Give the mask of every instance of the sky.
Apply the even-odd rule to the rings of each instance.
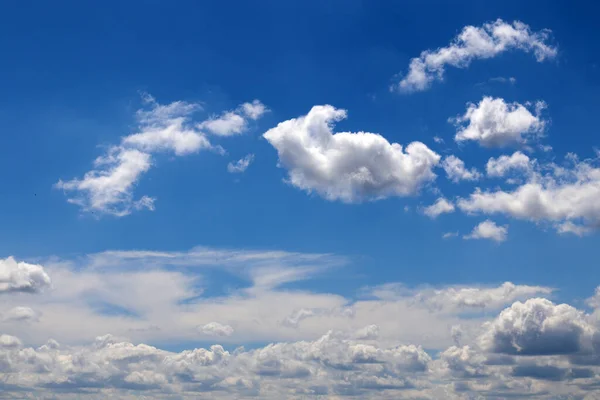
[[[600,222],[600,150],[594,119],[600,104],[598,6],[592,2],[528,2],[356,1],[112,1],[97,3],[10,1],[0,4],[0,115],[2,138],[0,149],[0,299],[0,398],[173,398],[313,398],[502,399],[506,398],[599,399],[600,386],[600,275],[597,268],[597,245]]]

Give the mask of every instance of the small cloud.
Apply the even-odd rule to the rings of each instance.
[[[442,144],[444,143],[444,139],[440,137],[436,136],[433,137],[434,142],[438,144]]]
[[[227,165],[227,168],[228,172],[233,173],[242,173],[246,171],[246,170],[254,160],[254,154],[249,154],[237,161],[235,163],[231,162]]]
[[[489,219],[482,222],[475,227],[472,232],[468,235],[463,236],[464,239],[487,239],[492,240],[498,242],[502,242],[506,240],[508,230],[507,226],[499,226]]]
[[[457,237],[459,233],[457,232],[447,232],[442,235],[443,240],[444,239],[448,239],[452,238]]]
[[[230,326],[221,324],[217,322],[211,322],[199,328],[200,332],[206,335],[214,336],[227,337],[231,336],[234,332],[234,329]]]
[[[441,196],[435,203],[423,209],[423,213],[432,219],[436,218],[440,215],[446,213],[451,213],[455,211],[455,206],[450,202]]]

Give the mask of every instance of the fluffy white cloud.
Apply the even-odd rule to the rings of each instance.
[[[450,202],[444,198],[440,196],[435,203],[423,209],[424,214],[431,218],[435,218],[442,214],[447,213],[451,213],[455,211],[455,206]]]
[[[354,133],[348,132],[332,133],[334,123],[346,118],[346,111],[326,105],[313,107],[307,115],[285,121],[266,132],[264,136],[278,152],[280,165],[288,170],[289,181],[292,185],[309,192],[315,192],[329,200],[341,200],[347,202],[379,199],[391,196],[406,196],[415,194],[423,185],[436,177],[432,170],[439,162],[440,156],[420,142],[410,143],[405,149],[397,143],[390,143],[378,134],[362,132]]]
[[[560,233],[572,232],[582,234],[591,228],[597,227],[600,223],[600,204],[597,200],[600,196],[600,168],[595,166],[596,160],[588,160],[584,161],[572,160],[573,166],[566,168],[551,164],[543,166],[542,171],[550,171],[542,173],[538,172],[532,174],[527,182],[510,191],[501,190],[491,191],[483,191],[479,188],[467,198],[459,199],[457,204],[460,209],[467,213],[504,214],[515,218],[536,221],[549,221],[555,224]]]
[[[442,162],[442,167],[446,173],[449,179],[456,183],[462,180],[470,181],[474,181],[480,179],[481,175],[475,168],[467,169],[464,162],[459,158],[453,155],[451,155],[444,158]]]
[[[443,80],[446,66],[461,68],[467,68],[473,60],[493,58],[504,52],[512,50],[520,50],[526,52],[533,52],[538,62],[555,57],[557,53],[557,49],[548,43],[550,31],[544,30],[533,33],[529,26],[517,20],[511,24],[499,19],[494,22],[487,23],[480,27],[470,26],[464,27],[461,32],[448,46],[432,50],[423,51],[419,57],[411,60],[408,73],[404,77],[393,89],[403,92],[422,91],[428,89],[435,80]]]
[[[246,171],[246,170],[254,160],[254,154],[249,154],[244,157],[238,160],[234,163],[232,162],[228,163],[227,168],[228,172],[233,173],[242,173]]]
[[[248,127],[248,119],[255,120],[259,119],[268,109],[258,100],[255,100],[251,103],[245,103],[239,106],[237,110],[224,112],[221,116],[214,116],[198,124],[198,128],[208,130],[210,133],[221,136],[230,136],[243,133]]]
[[[41,265],[31,264],[23,262],[17,262],[12,256],[5,259],[0,259],[0,294],[12,292],[23,292],[36,293],[50,286],[51,282],[50,278],[44,269]]]
[[[497,242],[501,242],[506,240],[508,232],[507,226],[499,226],[494,222],[488,219],[482,222],[475,226],[470,234],[464,236],[465,239],[489,239]]]
[[[501,98],[484,97],[478,104],[469,103],[465,114],[450,120],[457,124],[456,142],[462,142],[472,140],[485,147],[503,147],[513,145],[524,145],[542,134],[546,124],[541,115],[542,110],[547,107],[544,102],[538,101],[534,105],[515,103],[507,103]],[[533,113],[528,107],[533,109]]]
[[[585,350],[590,350],[591,338],[596,329],[587,322],[583,313],[573,307],[566,304],[555,305],[551,301],[540,298],[532,298],[523,303],[517,302],[510,307],[502,311],[496,319],[485,326],[486,330],[480,338],[480,344],[484,350],[498,353],[526,355],[550,355],[579,353]]]
[[[217,322],[211,322],[199,328],[202,333],[206,335],[215,336],[230,336],[234,333],[234,329],[230,326],[221,324]]]
[[[201,109],[200,104],[177,101],[164,105],[160,104],[150,95],[144,94],[142,98],[146,108],[137,111],[136,115],[138,123],[136,132],[122,138],[120,144],[109,148],[106,154],[97,158],[94,163],[94,169],[86,173],[83,178],[66,181],[60,180],[54,187],[76,194],[67,200],[81,207],[84,211],[99,214],[108,214],[120,217],[128,215],[133,211],[143,209],[154,210],[155,198],[145,195],[135,199],[133,193],[135,186],[140,179],[154,164],[152,154],[159,152],[171,152],[177,156],[192,154],[204,149],[208,149],[221,153],[225,152],[221,147],[212,145],[201,129],[206,126],[194,126],[192,115]],[[218,119],[210,120],[222,132],[226,129],[234,129],[238,134],[246,128],[246,118],[257,119],[267,110],[257,99],[253,103],[245,103],[239,107],[240,112],[226,121]],[[227,123],[230,128],[224,128]],[[231,128],[237,123],[238,127]]]
[[[503,155],[497,158],[490,158],[486,165],[486,172],[489,177],[503,177],[511,171],[529,172],[533,169],[532,162],[529,157],[520,151],[516,151],[511,156]]]

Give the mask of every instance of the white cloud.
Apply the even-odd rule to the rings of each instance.
[[[488,177],[503,177],[511,171],[518,171],[527,173],[532,170],[532,163],[529,157],[520,151],[516,151],[511,156],[503,155],[497,158],[490,158],[486,165],[486,170]]]
[[[379,337],[380,331],[380,330],[379,326],[372,324],[358,330],[355,334],[355,339],[360,340],[375,340]]]
[[[456,310],[483,309],[498,309],[520,299],[525,299],[531,296],[543,294],[547,295],[553,292],[552,288],[540,286],[518,285],[511,282],[506,282],[497,287],[483,286],[479,287],[467,286],[451,286],[439,288],[424,287],[415,289],[409,289],[402,285],[390,283],[376,287],[371,289],[371,294],[377,298],[389,300],[403,298],[409,299],[415,304],[423,305],[428,309],[449,312],[456,312]]]
[[[215,336],[230,336],[234,333],[234,329],[230,326],[221,324],[217,322],[211,322],[199,328],[202,333],[206,335]]]
[[[245,115],[252,120],[256,120],[260,118],[265,112],[269,111],[264,104],[262,104],[259,100],[255,99],[251,103],[249,102],[242,104],[241,107]]]
[[[313,107],[307,115],[285,121],[266,132],[264,136],[278,152],[281,166],[287,169],[290,183],[294,186],[309,192],[315,192],[329,200],[341,200],[345,202],[356,202],[364,200],[374,200],[392,196],[406,196],[416,194],[422,186],[436,177],[432,170],[438,164],[440,156],[420,142],[410,143],[405,150],[398,143],[390,143],[378,134],[362,132],[354,133],[348,132],[332,133],[334,123],[346,118],[346,111],[326,105]]]
[[[254,154],[249,154],[234,163],[230,162],[229,164],[228,162],[227,168],[228,172],[233,173],[242,173],[246,171],[246,170],[254,160]]]
[[[136,133],[123,137],[119,145],[110,147],[106,154],[97,158],[94,163],[94,169],[86,173],[82,179],[74,179],[67,181],[60,180],[54,187],[76,194],[67,200],[82,207],[83,211],[120,217],[128,215],[133,211],[143,209],[154,210],[155,198],[145,195],[135,199],[133,193],[136,185],[140,179],[153,165],[152,153],[172,151],[176,156],[184,156],[206,149],[224,153],[222,147],[212,145],[204,133],[192,121],[193,114],[201,109],[200,104],[176,101],[166,105],[159,104],[151,95],[144,94],[142,99],[147,108],[138,110],[136,114],[138,124]],[[247,113],[249,118],[257,120],[265,111],[264,105],[256,100],[252,103],[246,103],[239,107],[241,114]],[[246,121],[243,116],[235,114],[235,118],[225,121],[211,120],[218,129],[225,129],[223,124],[235,124],[239,118],[244,128],[228,127],[240,132],[245,129]]]
[[[3,314],[2,319],[3,322],[25,322],[34,321],[38,318],[38,314],[34,310],[29,307],[17,306],[19,307],[14,307]]]
[[[512,103],[507,103],[501,98],[484,97],[478,104],[469,103],[465,114],[449,121],[457,124],[457,132],[454,139],[458,142],[462,142],[470,140],[476,141],[484,147],[504,147],[512,145],[524,145],[543,134],[546,123],[541,116],[542,110],[546,108],[546,104],[540,100],[533,105],[523,105],[516,102]],[[531,112],[529,108],[534,108]]]
[[[455,211],[455,206],[443,197],[439,197],[435,203],[423,209],[424,214],[431,218],[435,218],[442,214],[447,213],[451,213]]]
[[[458,232],[447,232],[442,235],[443,240],[444,239],[448,239],[459,236],[458,235]]]
[[[106,156],[100,157],[94,163],[96,169],[86,173],[82,179],[75,179],[68,181],[59,181],[55,187],[68,191],[76,192],[77,196],[69,199],[69,201],[82,207],[84,211],[96,211],[119,216],[129,215],[133,209],[143,208],[153,209],[154,199],[145,196],[137,200],[133,200],[133,188],[143,173],[147,172],[151,166],[151,155],[134,149],[125,149],[117,147],[113,147]]]
[[[449,179],[456,183],[462,180],[470,181],[474,181],[480,179],[481,175],[475,168],[467,169],[463,161],[454,155],[451,155],[444,158],[442,162],[442,167],[446,173]]]
[[[438,144],[442,144],[444,143],[444,139],[440,137],[436,136],[433,137],[434,142]]]
[[[541,116],[542,110],[546,108],[546,103],[539,101],[535,103],[533,113],[527,108],[528,104],[524,105],[517,103],[507,103],[501,98],[484,97],[478,104],[469,103],[465,114],[449,120],[457,125],[457,130],[454,140],[461,142],[473,140],[485,147],[504,147],[512,145],[524,145],[543,134],[546,123]]]
[[[511,24],[498,19],[494,22],[487,23],[480,27],[470,26],[464,27],[459,35],[446,47],[423,51],[419,57],[411,60],[408,72],[400,82],[391,89],[407,92],[423,91],[429,88],[433,82],[443,80],[446,66],[461,68],[467,68],[474,59],[489,59],[511,50],[520,50],[528,53],[533,52],[537,61],[540,62],[556,56],[557,52],[556,48],[548,44],[550,30],[544,30],[537,32],[532,32],[529,26],[517,20]]]
[[[591,342],[586,344],[586,340],[590,340],[595,330],[586,320],[584,314],[578,310],[566,304],[555,305],[551,301],[540,298],[532,298],[523,303],[519,302],[514,303],[511,307],[501,312],[497,318],[485,326],[486,330],[479,339],[483,349],[492,352],[509,354],[532,355],[544,355],[571,354],[583,352]]]
[[[50,278],[42,266],[23,262],[17,262],[12,256],[5,259],[0,259],[0,293],[20,292],[37,293],[50,286],[51,282]]]
[[[190,123],[191,115],[200,109],[199,104],[177,101],[167,105],[158,104],[151,96],[145,95],[145,102],[150,105],[150,110],[138,110],[137,115],[139,123],[139,131],[123,138],[122,143],[123,147],[131,146],[145,152],[172,151],[177,155],[184,155],[197,152],[202,149],[211,148],[211,144],[202,132],[195,129]]]
[[[596,160],[579,161],[570,159],[571,167],[561,167],[554,164],[543,165],[539,168],[542,172],[531,174],[528,181],[510,192],[500,189],[493,191],[483,191],[479,188],[467,198],[458,199],[457,206],[466,213],[503,214],[516,218],[534,221],[549,221],[555,224],[559,232],[570,232],[582,234],[588,229],[597,227],[600,223],[600,204],[597,200],[600,196],[600,168],[595,166]]]
[[[478,224],[469,235],[464,236],[465,239],[489,239],[497,242],[501,242],[505,241],[507,237],[508,229],[506,226],[498,226],[492,221],[488,219]]]
[[[205,129],[216,135],[223,136],[230,136],[240,134],[246,131],[248,127],[248,118],[252,120],[257,120],[267,111],[266,107],[259,100],[255,100],[251,103],[245,103],[233,111],[229,111],[225,112],[219,116],[214,116],[198,124],[198,129]]]

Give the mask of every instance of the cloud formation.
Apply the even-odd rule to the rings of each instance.
[[[477,104],[469,103],[465,114],[449,121],[456,123],[457,129],[455,137],[455,142],[474,141],[485,147],[495,147],[522,146],[534,140],[542,134],[547,122],[541,118],[541,112],[547,107],[544,102],[538,100],[534,105],[515,103],[508,103],[502,98],[485,97]]]
[[[453,155],[451,155],[444,158],[441,165],[445,172],[447,176],[452,182],[457,183],[463,180],[468,181],[475,181],[481,178],[481,174],[475,168],[467,169],[464,162],[459,158]]]
[[[446,67],[467,68],[475,59],[490,59],[510,50],[519,50],[529,53],[533,53],[538,63],[557,56],[557,49],[549,43],[550,30],[544,30],[534,33],[529,26],[519,21],[515,21],[511,24],[499,19],[493,22],[487,23],[480,27],[470,26],[464,27],[459,35],[451,41],[450,45],[433,50],[423,51],[419,57],[411,59],[408,72],[399,83],[394,85],[391,89],[407,93],[427,90],[433,82],[443,80]]]
[[[177,156],[184,156],[204,150],[210,150],[223,153],[223,148],[211,144],[207,136],[201,129],[206,129],[223,137],[236,133],[241,133],[247,129],[247,119],[257,120],[266,110],[265,106],[257,100],[251,103],[244,103],[234,112],[225,113],[224,117],[212,119],[205,123],[195,124],[192,116],[203,108],[199,104],[176,101],[165,105],[159,104],[151,95],[143,94],[142,99],[146,107],[136,112],[137,127],[136,132],[122,138],[119,145],[111,146],[104,155],[97,158],[94,162],[94,169],[88,172],[80,179],[76,178],[67,181],[59,180],[54,186],[74,195],[67,200],[81,207],[83,211],[98,215],[107,214],[119,217],[125,216],[136,210],[146,209],[154,210],[155,198],[145,195],[135,199],[134,188],[144,174],[156,163],[152,156],[156,153],[169,152]]]
[[[232,162],[228,163],[227,168],[228,172],[233,173],[244,173],[253,161],[254,159],[254,154],[248,154],[234,163]]]
[[[444,198],[440,196],[435,203],[423,209],[424,214],[431,218],[436,218],[440,215],[446,213],[451,213],[455,211],[455,206],[450,202]]]
[[[215,336],[230,336],[234,333],[234,329],[230,326],[221,324],[217,322],[211,322],[199,328],[201,332],[206,335]]]
[[[486,214],[504,214],[512,217],[536,222],[547,221],[553,223],[558,231],[564,233],[569,232],[582,234],[600,225],[600,205],[597,200],[600,195],[600,169],[597,165],[598,158],[580,161],[576,156],[567,157],[567,166],[560,166],[553,163],[541,165],[531,174],[526,182],[512,190],[497,189],[493,191],[477,189],[469,197],[459,199],[457,204],[462,211],[473,214],[479,213]]]
[[[309,193],[314,192],[329,200],[340,200],[346,202],[355,202],[380,199],[392,196],[407,196],[416,194],[423,185],[435,179],[434,169],[441,157],[421,142],[412,142],[404,149],[399,143],[390,143],[378,134],[363,132],[333,132],[334,124],[346,118],[347,114],[345,110],[335,108],[329,105],[313,107],[307,115],[281,122],[274,128],[267,131],[263,136],[278,152],[280,165],[287,170],[290,184]]]
[[[0,259],[0,294],[7,293],[16,292],[37,293],[50,286],[51,282],[50,278],[44,269],[41,265],[31,264],[24,262],[17,262],[12,256],[5,259]]]
[[[508,228],[505,226],[499,226],[494,222],[488,219],[482,222],[475,226],[470,234],[463,236],[465,240],[466,239],[489,239],[498,242],[502,242],[506,240],[508,232]]]
[[[515,151],[511,156],[503,155],[497,158],[490,158],[486,165],[486,170],[487,176],[497,178],[506,176],[509,172],[513,171],[527,173],[531,171],[533,167],[532,162],[529,157],[520,151]]]

